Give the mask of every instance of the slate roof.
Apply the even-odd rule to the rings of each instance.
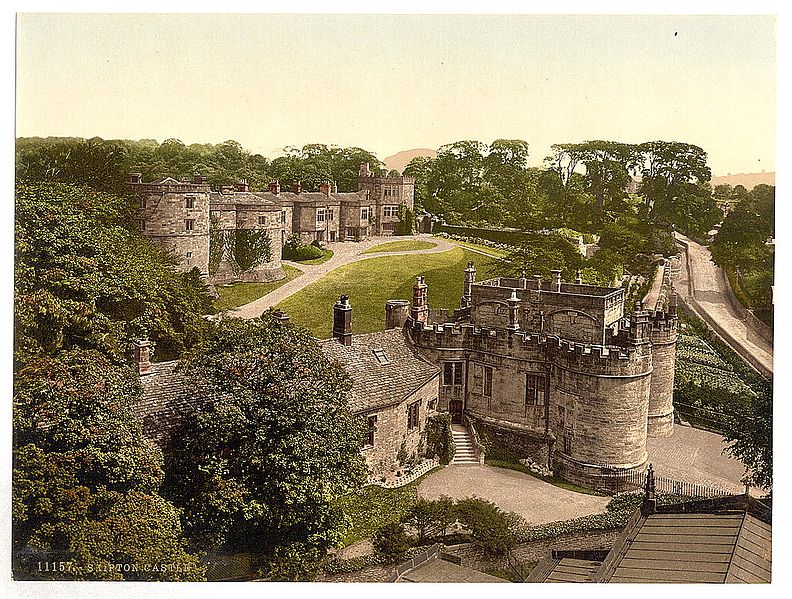
[[[527,582],[693,583],[771,583],[771,515],[769,506],[746,496],[730,496],[657,507],[657,512],[645,516],[637,509],[603,562],[566,558],[541,560],[530,574]]]
[[[218,205],[222,204],[235,205],[239,204],[246,205],[253,205],[270,208],[276,208],[276,202],[266,197],[262,197],[263,194],[256,194],[248,192],[236,192],[229,194],[225,194],[218,192],[210,192],[210,204]]]
[[[645,516],[634,517],[593,578],[598,582],[615,582],[638,583],[655,582],[678,583],[723,583],[728,582],[769,583],[771,579],[771,527],[768,509],[748,497],[741,500],[747,505],[740,510],[735,503],[744,496],[735,496],[693,503],[693,509],[684,505],[658,507],[658,512]]]
[[[400,576],[396,582],[403,583],[508,583],[507,580],[486,574],[480,571],[450,562],[443,559],[435,559],[426,562]]]
[[[334,339],[320,341],[320,345],[326,356],[341,363],[352,378],[353,384],[350,396],[350,406],[353,412],[358,413],[376,409],[399,403],[439,374],[439,368],[419,356],[416,350],[410,345],[401,329],[391,329],[369,334],[353,335],[351,345],[344,346]],[[383,351],[388,362],[382,365],[374,355],[374,349]]]
[[[570,558],[552,559],[548,558],[539,562],[531,572],[527,582],[568,583],[580,583],[593,582],[593,577],[602,563],[599,561],[585,560]]]
[[[179,360],[165,362],[153,363],[151,373],[141,376],[143,391],[141,399],[132,409],[141,421],[144,435],[152,442],[161,448],[167,447],[170,443],[172,434],[188,414],[194,411],[208,396],[207,391],[194,380],[188,378],[177,368]],[[213,400],[220,400],[222,396],[215,396]]]

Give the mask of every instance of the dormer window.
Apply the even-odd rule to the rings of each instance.
[[[380,365],[385,365],[390,364],[390,362],[382,348],[372,349],[372,352],[375,358]]]

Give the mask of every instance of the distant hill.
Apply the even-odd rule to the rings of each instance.
[[[387,157],[383,160],[387,169],[390,170],[395,169],[401,173],[408,163],[414,158],[420,156],[435,158],[437,154],[435,150],[424,148],[418,148],[399,152],[391,156]]]
[[[762,172],[760,173],[748,173],[730,174],[723,176],[712,177],[710,183],[714,189],[715,185],[728,184],[734,187],[738,185],[743,185],[749,192],[755,185],[764,184],[775,186],[775,172]]]

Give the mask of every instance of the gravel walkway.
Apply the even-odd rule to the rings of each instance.
[[[400,236],[396,238],[388,236],[371,238],[361,242],[327,243],[326,247],[334,252],[333,257],[325,263],[314,265],[309,265],[285,261],[284,263],[302,270],[304,274],[274,290],[268,294],[254,301],[229,311],[230,315],[241,318],[255,318],[270,307],[274,307],[287,298],[336,269],[347,264],[363,260],[385,256],[428,254],[448,251],[456,246],[441,238],[436,238],[429,235],[417,235],[415,236]],[[437,244],[434,248],[401,252],[382,252],[361,254],[375,245],[395,241],[408,241],[410,240],[430,241]]]
[[[465,465],[453,465],[444,468],[421,481],[418,488],[419,496],[433,501],[443,495],[456,499],[472,497],[484,499],[493,502],[505,511],[516,512],[531,524],[540,524],[570,519],[582,516],[604,512],[610,498],[577,493],[557,487],[532,476],[512,470],[487,466]]]
[[[679,281],[674,287],[685,299],[690,296],[688,281],[692,279],[694,296],[701,308],[726,331],[732,342],[741,346],[772,373],[773,367],[773,347],[752,330],[731,308],[725,294],[731,291],[724,288],[724,282],[720,269],[711,260],[709,249],[676,232],[677,238],[685,242],[689,247],[690,267],[691,272],[687,272],[686,262],[683,258]]]

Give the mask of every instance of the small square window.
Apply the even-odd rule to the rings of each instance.
[[[193,231],[194,229],[195,220],[193,219],[186,219],[185,222],[185,230],[188,231]]]
[[[193,256],[193,252],[191,251],[187,251],[186,253],[186,257],[187,259],[191,259]]]
[[[194,197],[188,195],[185,199],[185,204],[187,209],[193,209],[194,207]]]
[[[265,216],[258,216],[258,224],[261,225],[266,225],[267,223],[267,217]]]

